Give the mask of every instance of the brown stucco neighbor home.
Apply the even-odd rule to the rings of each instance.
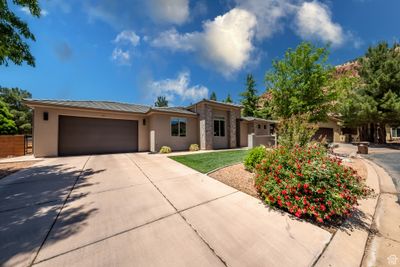
[[[43,157],[90,154],[146,151],[155,152],[159,151],[162,146],[170,146],[173,151],[188,150],[190,144],[199,144],[200,149],[218,149],[244,147],[252,147],[260,144],[275,145],[275,136],[272,136],[274,121],[245,117],[241,117],[241,106],[239,105],[208,100],[202,100],[188,107],[153,107],[142,105],[102,101],[39,100],[29,99],[24,102],[34,110],[33,123],[33,148],[35,157]]]

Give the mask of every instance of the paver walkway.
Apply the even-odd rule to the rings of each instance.
[[[0,181],[0,265],[9,266],[205,266],[312,266],[331,238],[331,234],[313,225],[292,218],[287,215],[267,208],[258,200],[163,156],[137,153],[47,159],[26,170],[13,174]]]

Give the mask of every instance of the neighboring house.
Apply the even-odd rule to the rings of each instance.
[[[252,118],[241,118],[241,105],[204,100],[185,108],[175,107],[153,107],[141,105],[102,101],[36,100],[32,99],[24,102],[34,110],[33,123],[33,147],[34,155],[38,157],[90,154],[146,151],[157,152],[163,146],[170,146],[173,151],[187,150],[191,144],[199,144],[201,149],[216,149],[244,147],[260,144],[273,145],[275,139],[271,135],[271,130],[276,122]]]

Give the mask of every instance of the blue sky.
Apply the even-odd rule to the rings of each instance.
[[[24,10],[14,6],[15,12],[29,24],[38,41],[31,43],[31,50],[36,59],[36,67],[24,66],[0,66],[0,86],[19,87],[30,91],[34,98],[47,99],[104,100],[149,104],[153,104],[157,95],[165,95],[173,105],[185,105],[208,96],[211,91],[215,91],[219,99],[224,99],[229,92],[235,101],[239,101],[239,93],[243,91],[246,73],[251,73],[255,76],[259,92],[265,91],[264,77],[273,59],[280,58],[289,47],[296,47],[303,39],[321,45],[331,43],[330,63],[336,65],[355,58],[363,54],[368,47],[384,39],[391,43],[399,40],[400,11],[400,0],[345,0],[329,1],[275,0],[152,0],[144,1],[118,0],[79,1],[51,0],[41,2],[42,16],[39,20],[32,17]]]

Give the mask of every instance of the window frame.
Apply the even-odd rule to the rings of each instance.
[[[218,137],[224,137],[226,136],[226,132],[225,125],[226,125],[225,120],[226,122],[225,117],[214,117],[213,122],[213,136]],[[215,123],[218,122],[218,130],[215,129]],[[221,127],[221,123],[222,121],[222,126],[224,127]],[[223,129],[222,131],[220,130]]]
[[[186,137],[187,135],[187,118],[177,117],[172,117],[170,120],[170,133],[171,137]],[[179,122],[177,124],[178,129],[177,135],[174,135],[172,131],[172,126],[173,126],[172,122],[175,121]],[[181,123],[185,123],[184,124],[185,129],[184,132],[182,136],[181,129]]]

